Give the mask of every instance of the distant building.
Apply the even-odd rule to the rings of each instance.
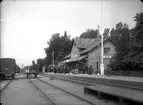
[[[99,71],[100,71],[101,55],[101,41],[96,39],[80,38],[75,38],[73,44],[73,48],[72,46],[71,53],[67,56],[65,57],[63,62],[61,63],[65,63],[72,69],[81,69],[85,66],[92,66],[94,68],[94,72]],[[104,65],[105,69],[107,69],[107,65],[109,64],[111,58],[115,53],[115,46],[113,42],[108,38],[107,38],[105,39],[104,40],[104,44],[103,42],[104,50]]]

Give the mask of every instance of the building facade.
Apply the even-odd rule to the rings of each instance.
[[[99,72],[100,71],[101,57],[101,45],[100,44],[96,46],[94,48],[88,52],[88,62],[87,62],[90,67],[91,65],[94,69],[94,73]],[[104,40],[103,47],[104,48],[103,59],[104,68],[105,70],[109,67],[107,66],[110,62],[110,60],[115,53],[115,46],[110,40],[106,40],[105,42]]]
[[[64,58],[69,58],[62,61],[67,64],[68,64],[71,69],[81,69],[85,66],[92,66],[94,70],[94,74],[95,73],[100,71],[101,57],[101,41],[96,39],[80,38],[76,38],[75,40],[74,38],[73,48],[72,46],[71,53],[68,55],[69,56]],[[113,42],[108,38],[107,38],[103,40],[104,44],[103,42],[104,52],[104,57],[103,61],[105,70],[107,69],[107,66],[110,62],[110,60],[115,53],[115,46]]]

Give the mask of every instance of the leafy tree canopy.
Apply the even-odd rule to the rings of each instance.
[[[37,68],[41,73],[42,70],[43,65],[44,67],[44,59],[40,58],[38,59],[37,60]]]
[[[105,38],[109,37],[109,33],[110,29],[109,28],[105,28],[103,34],[104,38]]]
[[[84,32],[81,34],[79,38],[97,38],[99,33],[99,32],[96,28],[96,30],[91,29],[87,29],[86,32]]]
[[[70,34],[69,36],[65,30],[64,35],[60,36],[60,34],[58,33],[53,34],[50,40],[50,41],[47,42],[48,46],[49,47],[45,48],[45,51],[46,55],[45,61],[47,61],[46,59],[48,59],[48,64],[48,65],[52,63],[53,59],[52,55],[53,57],[54,55],[54,62],[57,63],[63,59],[63,58],[69,54],[72,46],[71,43]]]
[[[113,27],[112,30],[110,32],[110,36],[111,34],[110,39],[115,43],[116,49],[115,47],[116,53],[113,58],[112,57],[111,64],[109,65],[112,69],[116,70],[125,68],[123,66],[123,61],[124,57],[129,51],[128,45],[130,41],[130,35],[129,37],[130,30],[129,32],[128,25],[126,23],[122,24],[124,23],[120,22],[116,24],[116,28],[114,29]]]
[[[124,58],[125,62],[128,62],[126,63],[131,64],[133,69],[140,69],[140,71],[143,67],[143,12],[139,12],[141,13],[137,13],[135,17],[134,16],[136,23],[135,27],[132,29],[132,31],[131,35],[132,39],[129,45],[130,45],[129,47],[130,51]]]

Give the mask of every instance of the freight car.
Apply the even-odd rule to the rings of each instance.
[[[16,72],[16,63],[15,59],[9,58],[0,58],[0,77],[3,79],[5,79],[5,77],[9,77],[14,78],[14,76]]]
[[[16,66],[16,70],[15,73],[20,73],[20,68],[17,64]]]

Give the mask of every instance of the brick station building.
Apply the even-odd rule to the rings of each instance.
[[[94,70],[94,74],[96,71],[100,71],[101,57],[101,40],[97,39],[81,38],[76,38],[72,41],[74,41],[73,44],[71,51],[71,53],[67,56],[66,56],[62,62],[62,63],[66,63],[69,67],[71,69],[83,69],[84,66],[92,66]],[[105,38],[103,41],[104,52],[103,56],[104,55],[103,60],[105,71],[107,68],[108,63],[109,65],[110,60],[115,53],[115,47],[114,43],[109,39],[111,38]]]

